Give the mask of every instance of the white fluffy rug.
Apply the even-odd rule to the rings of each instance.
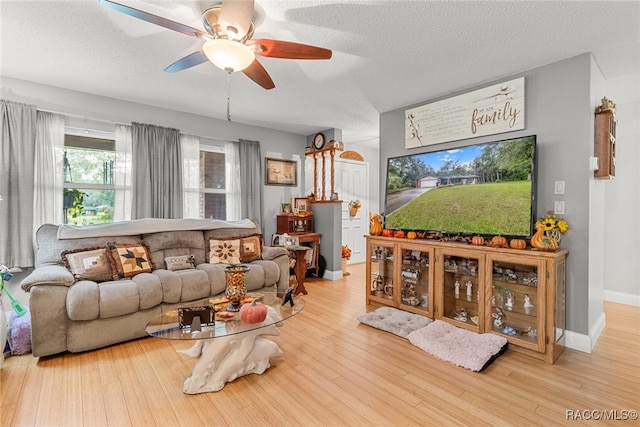
[[[358,320],[362,323],[405,338],[410,333],[424,327],[433,321],[432,319],[419,315],[411,313],[390,307],[381,307],[372,312],[367,313],[359,316]]]
[[[410,333],[407,337],[412,344],[437,358],[476,372],[481,371],[491,364],[495,359],[506,351],[508,344],[506,338],[492,333],[478,334],[452,325],[440,320],[436,320],[425,327]]]

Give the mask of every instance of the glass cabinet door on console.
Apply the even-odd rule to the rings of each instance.
[[[503,335],[512,343],[539,352],[544,352],[545,344],[545,276],[545,263],[534,259],[530,260],[521,257],[515,260],[495,255],[490,255],[487,260],[487,274],[491,275],[489,281],[491,287],[490,298],[486,320],[486,331],[491,331]]]
[[[482,268],[481,264],[483,260],[482,255],[471,253],[465,255],[463,251],[456,251],[455,255],[443,251],[438,252],[437,258],[439,265],[437,269],[440,273],[437,287],[439,291],[437,313],[437,317],[459,327],[465,328],[477,332],[482,332],[480,327],[484,312]]]
[[[380,240],[369,239],[367,242],[367,256],[369,260],[367,264],[367,272],[366,276],[369,282],[367,297],[367,303],[368,305],[371,301],[388,305],[395,306],[397,296],[394,287],[394,281],[395,273],[394,264],[395,254],[394,250],[395,246],[393,242],[387,242]]]
[[[432,313],[433,301],[433,285],[430,279],[430,268],[433,257],[433,250],[420,245],[412,245],[403,243],[399,249],[401,261],[400,286],[400,307],[404,310],[411,311],[429,317],[433,317]]]

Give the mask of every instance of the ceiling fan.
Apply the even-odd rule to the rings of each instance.
[[[203,25],[207,32],[156,15],[108,0],[99,0],[100,4],[117,11],[134,17],[205,41],[201,49],[182,58],[165,68],[165,72],[177,72],[203,63],[208,60],[228,73],[240,71],[265,89],[273,89],[275,85],[266,70],[257,59],[256,55],[275,58],[323,60],[332,58],[332,50],[288,41],[268,39],[252,39],[254,31],[253,17],[254,9],[254,0],[225,0],[204,11],[202,15]]]

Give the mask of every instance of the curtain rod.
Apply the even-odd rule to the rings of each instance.
[[[67,113],[56,111],[39,108],[36,109],[39,111],[46,112],[56,114],[58,114],[70,117],[99,122],[113,124],[126,125],[130,126],[132,123],[125,123],[112,120],[100,119],[91,118],[84,116],[76,114]],[[192,135],[197,137],[225,142],[232,142],[236,143],[240,141],[238,140],[228,139],[210,136],[200,135],[195,134],[191,133],[185,133],[188,135]]]

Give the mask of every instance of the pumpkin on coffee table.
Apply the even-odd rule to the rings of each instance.
[[[239,316],[241,321],[246,324],[254,324],[263,322],[267,316],[267,307],[263,303],[259,303],[256,298],[251,303],[243,304],[239,312]]]

